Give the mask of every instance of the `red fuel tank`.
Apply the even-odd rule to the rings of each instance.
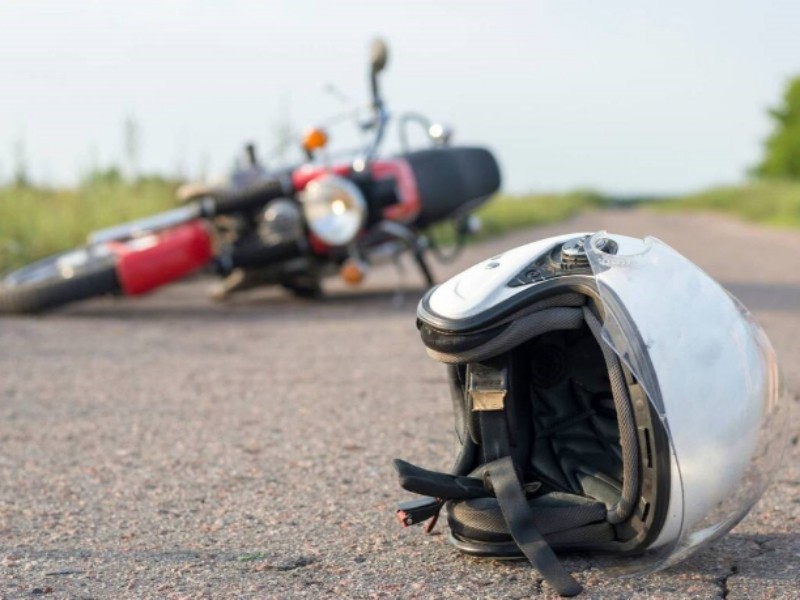
[[[124,243],[113,243],[109,244],[113,252],[118,255],[117,270],[118,279],[125,294],[130,295],[144,294],[160,286],[183,277],[207,264],[213,256],[212,239],[203,222],[193,221],[159,233],[140,238]]]

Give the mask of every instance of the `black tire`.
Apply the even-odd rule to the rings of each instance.
[[[66,253],[46,258],[9,274],[0,284],[0,314],[15,314],[36,313],[77,301],[115,292],[120,289],[113,257],[107,257],[92,260],[86,264],[77,266],[70,278],[65,277],[56,264]]]
[[[318,299],[323,297],[324,293],[318,279],[311,277],[305,278],[301,276],[291,280],[285,280],[280,282],[281,286],[298,298],[309,299]]]

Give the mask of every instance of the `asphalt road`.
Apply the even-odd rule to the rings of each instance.
[[[332,284],[329,298],[320,302],[294,300],[276,290],[256,291],[223,306],[206,299],[207,280],[180,284],[141,300],[100,299],[42,317],[0,319],[0,598],[254,598],[321,597],[518,598],[553,594],[528,565],[464,558],[447,544],[440,525],[435,536],[396,526],[394,504],[401,497],[390,462],[396,456],[435,468],[448,468],[452,457],[452,422],[443,366],[427,358],[415,329],[414,308],[421,294],[420,281],[410,270],[400,281],[407,291],[396,295],[397,273],[391,267],[373,275],[365,287],[353,292]],[[470,248],[457,264],[437,272],[443,278],[501,250],[554,233],[606,229],[620,233],[657,235],[707,269],[753,310],[779,351],[790,388],[800,389],[800,234],[767,230],[712,216],[690,217],[631,211],[594,213],[557,226],[531,230]],[[590,556],[566,561],[586,587],[586,598],[800,598],[800,480],[797,396],[792,394],[792,441],[777,480],[750,516],[724,539],[675,568],[642,579],[610,579]]]

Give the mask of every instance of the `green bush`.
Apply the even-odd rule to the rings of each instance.
[[[800,77],[796,77],[790,81],[784,94],[783,105],[775,109],[770,110],[769,113],[775,122],[774,131],[766,142],[765,155],[762,161],[753,171],[756,176],[768,178],[789,178],[796,179],[800,178]]]

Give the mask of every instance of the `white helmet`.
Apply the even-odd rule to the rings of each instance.
[[[429,355],[449,365],[460,451],[452,474],[435,473],[399,460],[395,462],[404,488],[433,498],[401,506],[398,516],[406,526],[437,514],[443,504],[447,509],[451,541],[463,552],[484,556],[526,555],[552,586],[565,596],[582,589],[555,559],[552,549],[625,553],[623,573],[649,572],[672,565],[733,527],[759,499],[781,459],[786,436],[778,365],[769,340],[744,307],[701,269],[656,238],[639,239],[601,232],[554,237],[519,247],[482,262],[430,291],[418,305],[418,325]]]

